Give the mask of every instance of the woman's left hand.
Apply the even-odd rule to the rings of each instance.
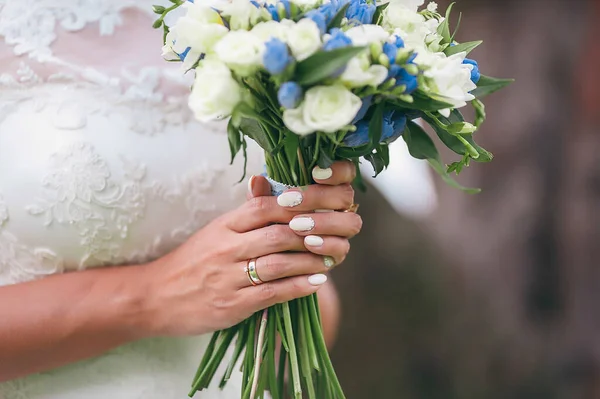
[[[282,207],[298,212],[298,215],[290,215],[288,222],[296,234],[305,237],[305,249],[317,255],[325,256],[324,260],[329,266],[337,265],[343,261],[350,247],[348,239],[359,232],[362,226],[362,221],[359,215],[349,212],[302,212],[302,209],[311,209],[310,202],[317,196],[331,195],[330,191],[327,186],[343,186],[347,188],[344,195],[336,199],[332,198],[335,210],[345,210],[354,204],[354,192],[350,184],[356,176],[355,166],[350,162],[343,161],[332,164],[331,168],[323,169],[316,167],[312,172],[313,179],[319,184],[303,188],[295,188],[288,190],[278,197],[277,203]],[[323,328],[327,346],[331,346],[337,334],[340,315],[340,306],[338,296],[333,284],[329,282],[317,293],[321,300],[319,303],[323,319]],[[249,198],[271,195],[271,187],[265,178],[258,176],[253,176],[249,183]],[[328,254],[326,249],[321,246],[309,245],[313,243],[321,244],[320,236],[330,236],[328,240],[336,239],[342,242],[345,249],[342,255],[338,254]],[[337,226],[347,226],[349,220],[354,221],[349,224],[356,227],[352,230],[339,231]],[[304,226],[312,227],[309,231],[298,227]],[[312,222],[306,222],[306,218],[311,218]],[[314,272],[322,272],[321,269]]]

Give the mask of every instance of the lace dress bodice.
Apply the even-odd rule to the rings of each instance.
[[[139,263],[154,259],[176,247],[204,224],[243,201],[246,184],[236,184],[242,173],[241,160],[229,167],[229,150],[222,123],[202,125],[192,119],[185,101],[189,86],[177,64],[168,64],[160,58],[162,33],[152,29],[151,6],[161,0],[0,0],[0,286],[22,282],[54,274],[101,266]],[[207,339],[203,337],[179,339],[151,339],[126,345],[97,358],[22,379],[0,383],[1,399],[159,399],[184,398]],[[239,398],[239,388],[232,382],[223,392],[217,389],[199,394],[200,398]],[[262,159],[257,147],[249,148],[249,173],[261,172]]]

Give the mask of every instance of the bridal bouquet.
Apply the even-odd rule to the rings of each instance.
[[[460,186],[449,174],[458,173],[472,161],[489,162],[493,155],[475,143],[473,135],[485,119],[482,97],[506,86],[512,80],[492,78],[481,74],[477,62],[467,57],[482,41],[457,43],[449,22],[451,5],[443,17],[433,2],[419,10],[424,0],[394,0],[384,3],[374,0],[194,0],[171,0],[171,7],[154,6],[154,12],[160,15],[154,26],[164,30],[163,55],[169,60],[183,62],[184,69],[194,71],[195,78],[188,104],[200,122],[229,117],[227,130],[232,159],[241,151],[246,156],[246,138],[254,139],[265,151],[268,178],[287,186],[311,185],[310,170],[316,165],[326,169],[334,160],[347,159],[358,165],[363,159],[371,163],[376,175],[385,169],[390,159],[389,144],[402,136],[412,157],[427,161],[448,184],[472,193],[479,190]],[[242,398],[263,397],[267,390],[274,399],[286,397],[286,390],[292,398],[340,399],[344,396],[324,344],[317,301],[315,295],[268,309],[232,328],[215,333],[193,380],[190,396],[209,385],[230,346],[233,354],[220,385],[225,385],[242,355],[243,387]],[[430,126],[441,143],[460,156],[454,163],[444,164],[431,138],[415,120],[419,118]],[[164,23],[165,16],[182,5],[186,12],[171,28]],[[475,116],[473,123],[465,121],[459,109],[469,104],[474,108]],[[290,383],[283,384],[287,369]],[[359,172],[356,185],[363,185]]]

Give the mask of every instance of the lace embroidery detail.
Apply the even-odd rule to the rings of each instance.
[[[0,286],[4,283],[15,283],[28,281],[36,277],[44,276],[62,272],[63,268],[63,262],[54,252],[46,248],[39,247],[34,249],[29,248],[21,244],[15,236],[4,229],[9,219],[9,212],[3,198],[0,195]]]
[[[121,239],[127,238],[129,226],[144,215],[145,197],[141,189],[141,182],[146,175],[145,167],[122,158],[124,179],[120,184],[115,183],[105,161],[99,156],[91,145],[86,143],[79,143],[53,155],[50,162],[51,171],[43,181],[45,192],[44,198],[34,205],[30,205],[26,208],[31,215],[43,216],[47,227],[55,223],[62,225],[73,225],[78,231],[81,237],[81,245],[86,248],[86,255],[81,261],[80,268],[84,268],[89,264],[105,264],[113,262],[118,255],[119,247],[112,234],[118,234]]]

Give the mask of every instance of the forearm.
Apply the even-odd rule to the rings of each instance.
[[[146,312],[144,306],[145,291],[142,284],[143,266],[124,267],[91,270],[54,276],[45,279],[0,288],[0,381],[6,380],[53,368],[100,354],[117,346],[143,337]]]

